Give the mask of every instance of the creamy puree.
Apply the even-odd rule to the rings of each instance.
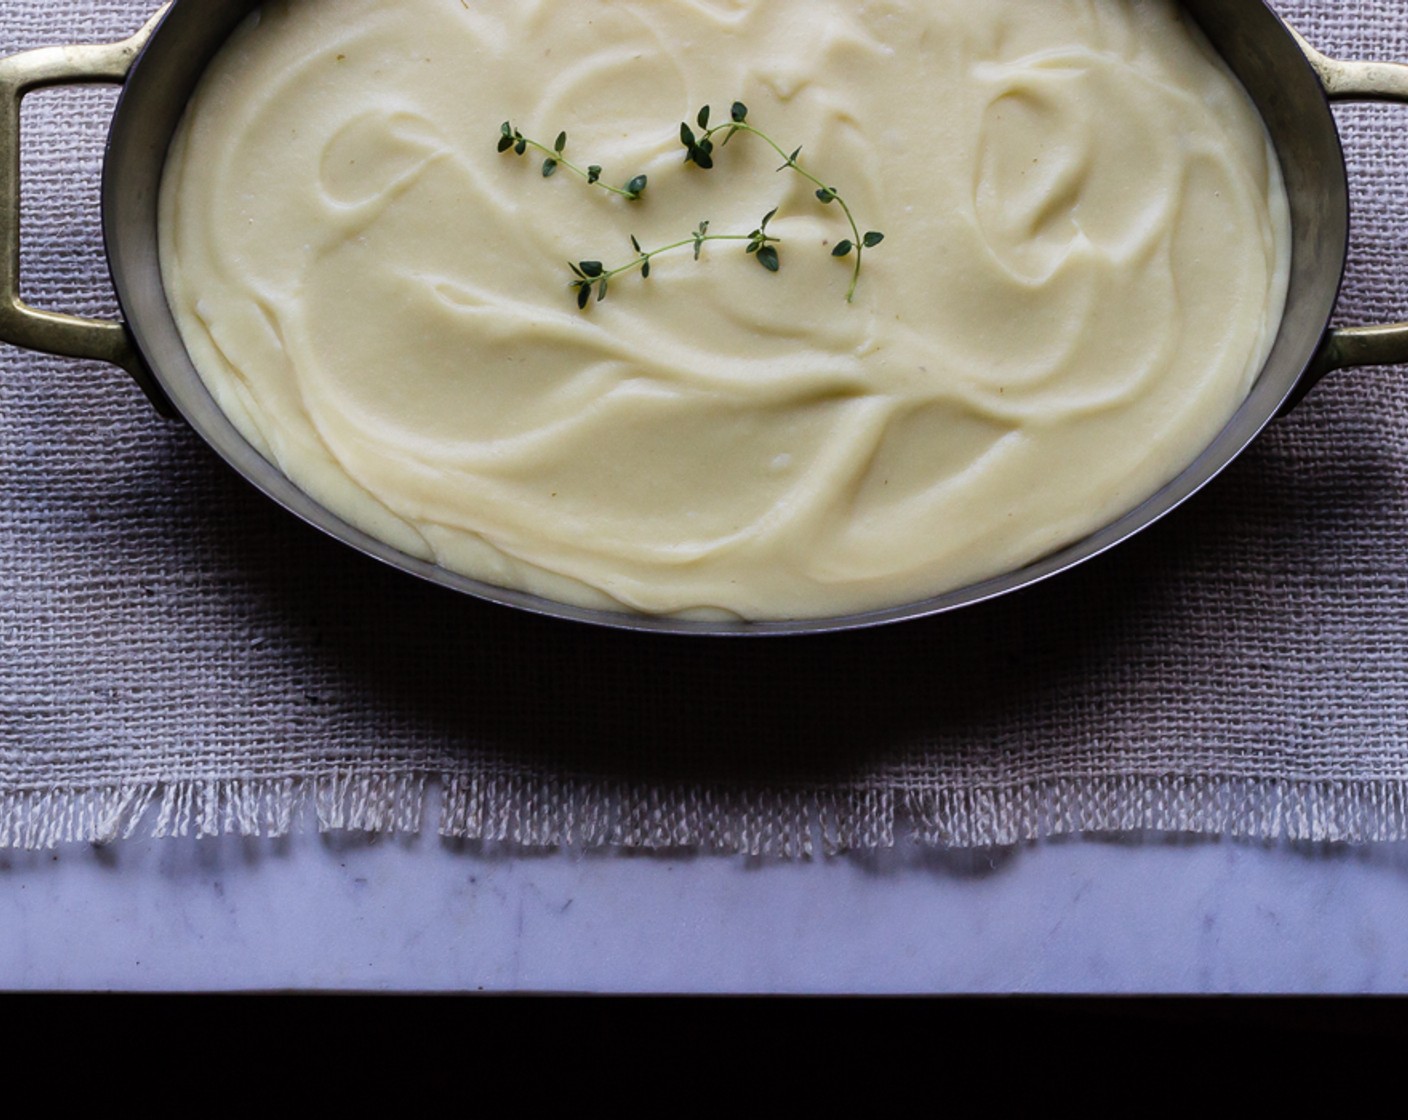
[[[272,4],[241,28],[207,72],[171,155],[162,197],[162,261],[168,293],[193,359],[222,409],[257,448],[314,498],[387,543],[452,570],[576,605],[661,614],[760,619],[829,616],[915,600],[1023,566],[1128,512],[1193,460],[1242,402],[1266,356],[1283,306],[1289,259],[1288,214],[1277,164],[1251,102],[1172,3],[1148,0],[301,0]],[[754,136],[736,137],[708,173],[684,164],[678,126],[709,102],[718,121],[738,98],[758,125],[844,194],[862,226],[888,235],[866,258],[854,304],[845,302],[851,267],[829,253],[850,228]],[[619,277],[605,302],[577,311],[566,261],[629,262],[632,233],[648,248],[687,237],[700,220],[745,235],[774,205],[783,269],[772,275],[732,243],[658,258],[649,279]],[[546,144],[566,129],[571,160],[601,165],[612,184],[648,173],[646,196],[635,204],[494,148],[504,119]]]

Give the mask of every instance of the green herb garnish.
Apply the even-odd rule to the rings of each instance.
[[[752,133],[776,151],[785,161],[778,171],[792,170],[816,186],[816,197],[824,206],[835,202],[844,213],[854,236],[835,244],[831,256],[838,258],[854,257],[854,266],[846,300],[852,303],[859,280],[865,250],[877,247],[886,235],[874,230],[862,234],[850,208],[836,187],[828,185],[800,164],[801,146],[789,154],[769,136],[747,121],[748,109],[742,102],[733,102],[728,122],[710,127],[711,108],[705,105],[696,116],[698,132],[687,122],[681,124],[679,137],[686,150],[685,161],[705,170],[714,168],[715,136],[724,131],[720,149],[740,132]],[[775,207],[750,234],[710,234],[708,221],[703,221],[689,238],[646,252],[634,236],[630,238],[637,257],[619,268],[607,269],[600,261],[586,260],[569,265],[574,275],[570,288],[575,292],[579,308],[587,308],[594,292],[598,303],[606,298],[612,278],[638,269],[643,279],[650,276],[651,262],[656,256],[690,246],[697,261],[705,243],[712,241],[747,242],[746,249],[767,271],[778,272],[781,264],[776,246],[781,240],[766,234],[768,222],[778,213]],[[567,132],[560,132],[551,148],[531,139],[506,120],[501,126],[497,151],[524,156],[530,148],[546,156],[540,168],[543,178],[552,177],[563,166],[589,184],[636,202],[648,186],[644,173],[618,188],[603,182],[601,166],[580,167],[566,159]]]
[[[884,233],[872,231],[862,234],[850,208],[836,187],[829,185],[797,162],[803,148],[797,147],[790,154],[772,138],[747,121],[748,109],[744,103],[735,101],[731,107],[729,121],[710,127],[711,109],[706,104],[696,118],[699,134],[686,121],[680,125],[680,140],[686,151],[685,161],[707,171],[714,167],[715,137],[720,132],[726,133],[717,147],[725,146],[738,132],[751,133],[774,149],[785,161],[777,171],[792,170],[815,185],[817,199],[824,205],[835,203],[840,206],[852,230],[853,238],[840,241],[831,252],[834,257],[842,258],[854,255],[854,265],[851,283],[846,297],[848,302],[853,301],[860,275],[864,251],[878,246],[884,239]]]
[[[622,187],[615,187],[602,180],[602,167],[594,164],[583,169],[564,157],[567,144],[567,132],[560,132],[551,148],[529,138],[506,121],[501,126],[498,144],[499,154],[512,150],[518,156],[524,156],[530,148],[546,156],[540,169],[544,179],[553,176],[561,166],[576,174],[588,183],[631,201],[638,201],[647,187],[647,176],[643,174],[635,176]]]
[[[781,263],[776,245],[782,242],[766,232],[768,224],[777,212],[775,208],[763,217],[757,229],[748,234],[718,234],[709,232],[710,222],[702,221],[690,237],[646,252],[636,237],[629,238],[637,255],[632,261],[609,270],[598,260],[584,260],[569,266],[575,278],[569,286],[576,294],[578,307],[585,310],[595,293],[598,302],[605,299],[610,289],[610,282],[618,276],[638,269],[643,279],[649,278],[652,260],[660,255],[688,247],[692,248],[694,260],[699,260],[704,245],[709,242],[746,242],[745,252],[756,257],[759,264],[770,273],[779,271]]]

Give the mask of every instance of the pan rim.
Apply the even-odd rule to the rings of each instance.
[[[1324,341],[1343,281],[1349,250],[1348,174],[1340,134],[1321,82],[1284,21],[1262,0],[1244,1],[1264,13],[1299,62],[1295,81],[1313,83],[1324,112],[1318,126],[1336,155],[1332,166],[1317,169],[1329,194],[1327,221],[1343,225],[1329,232],[1331,264],[1319,266],[1323,299],[1307,298],[1326,305],[1307,330],[1318,340],[1289,358],[1283,355],[1291,320],[1289,301],[1270,354],[1248,397],[1205,449],[1175,477],[1135,507],[1099,529],[1019,569],[925,599],[848,615],[784,620],[717,620],[636,614],[576,606],[474,579],[405,553],[368,534],[315,501],[249,444],[215,403],[185,349],[167,303],[156,250],[156,191],[149,182],[133,192],[133,159],[156,160],[158,185],[174,124],[155,156],[136,122],[149,119],[154,92],[144,67],[188,21],[200,19],[189,0],[175,0],[134,62],[113,113],[102,177],[102,223],[108,263],[118,302],[141,357],[180,415],[227,465],[263,495],[306,524],[373,559],[431,584],[533,615],[630,632],[727,637],[796,636],[845,633],[938,616],[1037,587],[1108,552],[1172,514],[1222,474],[1257,439],[1293,395]],[[144,243],[133,231],[133,207],[148,211],[145,222],[152,234]],[[229,32],[226,32],[192,71],[191,89]],[[1270,382],[1267,374],[1279,356],[1288,373]],[[231,0],[242,16],[259,5],[255,0]],[[1293,225],[1293,255],[1301,252],[1303,230]],[[1273,144],[1284,174],[1287,168],[1281,144]],[[1248,91],[1264,122],[1271,125],[1260,101]],[[173,116],[179,121],[190,91]]]

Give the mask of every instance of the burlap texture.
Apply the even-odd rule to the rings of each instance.
[[[1249,836],[1363,840],[1408,838],[1408,373],[1370,369],[1334,378],[1186,509],[1116,553],[1031,593],[949,617],[850,636],[764,642],[660,639],[544,621],[463,599],[384,569],[302,527],[254,493],[182,426],[161,422],[118,371],[0,348],[0,845],[34,846],[146,833],[284,832],[311,798],[322,827],[388,830],[436,826],[447,835],[519,842],[677,846],[785,854],[889,844],[906,835],[938,845],[991,845],[1077,830],[1156,829]],[[60,91],[26,103],[26,295],[42,306],[113,315],[98,231],[96,181],[113,93]],[[1357,203],[1350,276],[1340,309],[1343,321],[1387,321],[1408,316],[1408,108],[1359,106],[1342,112]],[[153,0],[7,0],[0,12],[0,50],[121,38],[143,23]],[[1408,3],[1287,0],[1280,8],[1319,47],[1341,55],[1408,59]],[[422,820],[429,781],[446,790],[439,821]]]

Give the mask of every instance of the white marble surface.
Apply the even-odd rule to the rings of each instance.
[[[1408,988],[1408,846],[1300,850],[1229,842],[1155,839],[1073,840],[986,854],[937,854],[916,849],[795,864],[695,855],[496,851],[421,838],[320,837],[305,832],[287,840],[132,841],[105,849],[67,848],[51,853],[0,853],[0,987],[8,989],[317,989],[685,992],[1400,992]]]

